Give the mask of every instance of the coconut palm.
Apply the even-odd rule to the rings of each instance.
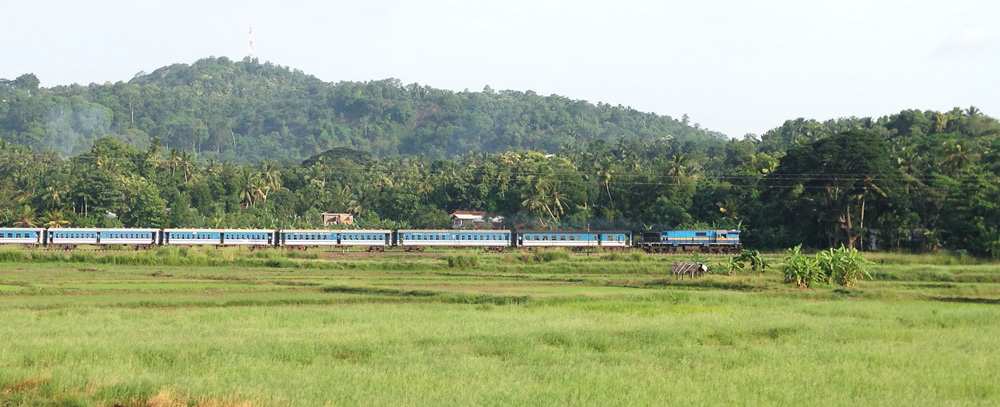
[[[942,162],[942,166],[946,175],[951,176],[970,166],[972,163],[972,157],[963,149],[962,145],[952,140],[950,140],[944,143],[944,150],[947,155]]]
[[[46,187],[41,199],[51,211],[61,207],[66,193],[64,186],[57,184]]]
[[[261,166],[260,170],[263,183],[270,191],[276,191],[282,189],[282,181],[281,176],[277,169],[276,170],[277,164],[274,160],[266,160]]]
[[[676,181],[677,185],[680,185],[681,183],[688,175],[689,168],[687,164],[687,155],[683,153],[677,153],[679,154],[674,154],[670,163],[667,174]]]
[[[610,202],[613,201],[610,189],[610,183],[615,174],[614,165],[610,158],[606,158],[598,164],[597,171],[597,176],[601,183],[605,188]]]
[[[186,151],[181,151],[178,158],[177,168],[181,173],[185,182],[193,181],[196,176],[197,165],[196,158],[192,154]]]
[[[60,210],[51,210],[46,213],[43,217],[41,221],[44,222],[43,225],[48,228],[60,228],[65,227],[71,224],[71,222],[65,218],[64,213]]]
[[[15,221],[11,224],[16,227],[37,227],[37,224],[35,223],[36,215],[34,211],[31,207],[27,205],[23,205],[21,209],[14,215]]]

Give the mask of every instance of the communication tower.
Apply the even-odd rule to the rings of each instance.
[[[249,35],[249,58],[252,59],[254,58],[253,43],[253,33],[252,26],[250,26]]]

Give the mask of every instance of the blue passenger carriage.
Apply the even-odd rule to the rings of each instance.
[[[488,251],[502,251],[511,245],[511,231],[507,230],[397,230],[397,245],[407,251],[417,250],[421,251],[428,247],[481,247]]]
[[[222,242],[222,246],[237,246],[262,247],[269,247],[274,245],[275,230],[269,230],[233,229],[231,230],[221,230]]]
[[[278,244],[285,247],[318,247],[322,246],[333,247],[345,247],[352,246],[365,247],[367,251],[383,251],[392,244],[392,230],[319,230],[291,229],[279,231]]]
[[[104,245],[126,245],[138,247],[147,247],[159,244],[161,229],[156,229],[124,228],[118,229],[97,229],[97,244]]]
[[[740,230],[667,230],[669,231],[651,232],[643,233],[642,249],[649,252],[699,251],[709,253],[725,253],[736,252],[742,248],[739,237]]]
[[[618,231],[524,231],[517,234],[517,246],[525,248],[546,247],[598,247],[622,249],[630,245],[630,232]]]
[[[163,229],[162,245],[222,245],[222,236],[223,230],[217,229]]]
[[[44,241],[44,229],[40,228],[0,228],[0,244],[10,244],[41,245]]]
[[[58,246],[95,245],[99,244],[98,236],[101,231],[106,229],[82,228],[51,228],[46,231],[45,245]]]
[[[341,246],[361,246],[366,247],[368,251],[384,251],[386,247],[390,246],[392,242],[392,230],[341,230],[339,234]]]

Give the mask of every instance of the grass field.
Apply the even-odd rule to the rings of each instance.
[[[667,275],[666,266],[682,257],[617,254],[516,253],[481,255],[471,252],[368,256],[359,254],[160,250],[147,253],[54,253],[4,250],[0,263],[0,406],[214,406],[667,405],[1000,405],[1000,264],[943,256],[876,255],[874,278],[851,289],[824,287],[804,291],[782,283],[774,270],[762,275],[712,275],[683,281]],[[722,270],[723,257],[705,257],[715,270]]]

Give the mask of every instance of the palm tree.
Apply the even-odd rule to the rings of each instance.
[[[741,204],[740,200],[735,197],[728,197],[722,202],[717,204],[719,208],[720,213],[722,213],[724,219],[731,219],[738,222],[740,215]]]
[[[423,176],[417,183],[416,188],[417,195],[426,196],[433,192],[434,188],[430,182],[427,176]]]
[[[551,188],[548,199],[551,204],[549,208],[549,213],[552,217],[554,221],[561,215],[565,214],[564,206],[564,202],[568,202],[565,195],[558,190],[559,185],[557,184]]]
[[[161,168],[163,162],[162,155],[162,140],[158,137],[152,138],[148,151],[147,149],[146,159],[150,164],[154,170]]]
[[[65,219],[64,213],[60,210],[53,210],[46,213],[42,220],[44,226],[48,228],[59,228],[67,226],[71,224],[70,220]]]
[[[19,212],[17,212],[14,216],[15,221],[13,222],[13,226],[18,227],[35,227],[37,226],[35,222],[36,216],[35,212],[28,205],[24,205]]]
[[[952,140],[950,140],[944,143],[944,148],[947,155],[942,162],[942,166],[946,175],[951,176],[966,168],[972,164],[972,159],[963,149],[962,145]]]
[[[258,176],[255,176],[252,183],[252,193],[255,201],[267,201],[267,195],[270,189],[270,187],[264,184],[263,179]]]
[[[213,177],[218,177],[222,172],[222,167],[218,160],[213,159],[209,159],[206,163],[205,168],[205,172],[208,176]]]
[[[61,205],[66,193],[62,185],[51,185],[47,187],[41,198],[43,202],[45,202],[47,207],[51,210],[58,209]]]
[[[366,193],[362,190],[359,190],[348,203],[346,211],[356,216],[360,217],[366,212],[370,210],[370,199]]]
[[[612,196],[610,190],[610,183],[614,175],[614,168],[613,164],[609,158],[606,158],[600,162],[597,169],[597,175],[602,185],[605,186],[606,191],[609,198],[609,202],[613,201]]]
[[[687,159],[687,155],[683,153],[677,153],[679,154],[674,154],[668,170],[668,175],[676,180],[677,185],[680,185],[681,181],[687,177],[688,173],[688,167],[686,163]]]
[[[270,159],[261,164],[261,174],[264,185],[273,191],[280,190],[282,187],[282,182],[280,173],[276,170],[277,164],[274,160],[270,160]]]
[[[185,182],[192,180],[196,175],[197,165],[196,160],[191,153],[182,150],[178,156],[177,167],[181,172]]]
[[[257,189],[261,188],[260,174],[254,171],[248,166],[244,166],[240,172],[235,176],[234,180],[237,190],[238,197],[240,200],[244,209],[248,208],[253,205],[257,196]]]
[[[169,153],[167,164],[170,169],[170,173],[171,177],[173,177],[177,168],[181,165],[182,159],[182,152],[176,148],[172,148]]]

